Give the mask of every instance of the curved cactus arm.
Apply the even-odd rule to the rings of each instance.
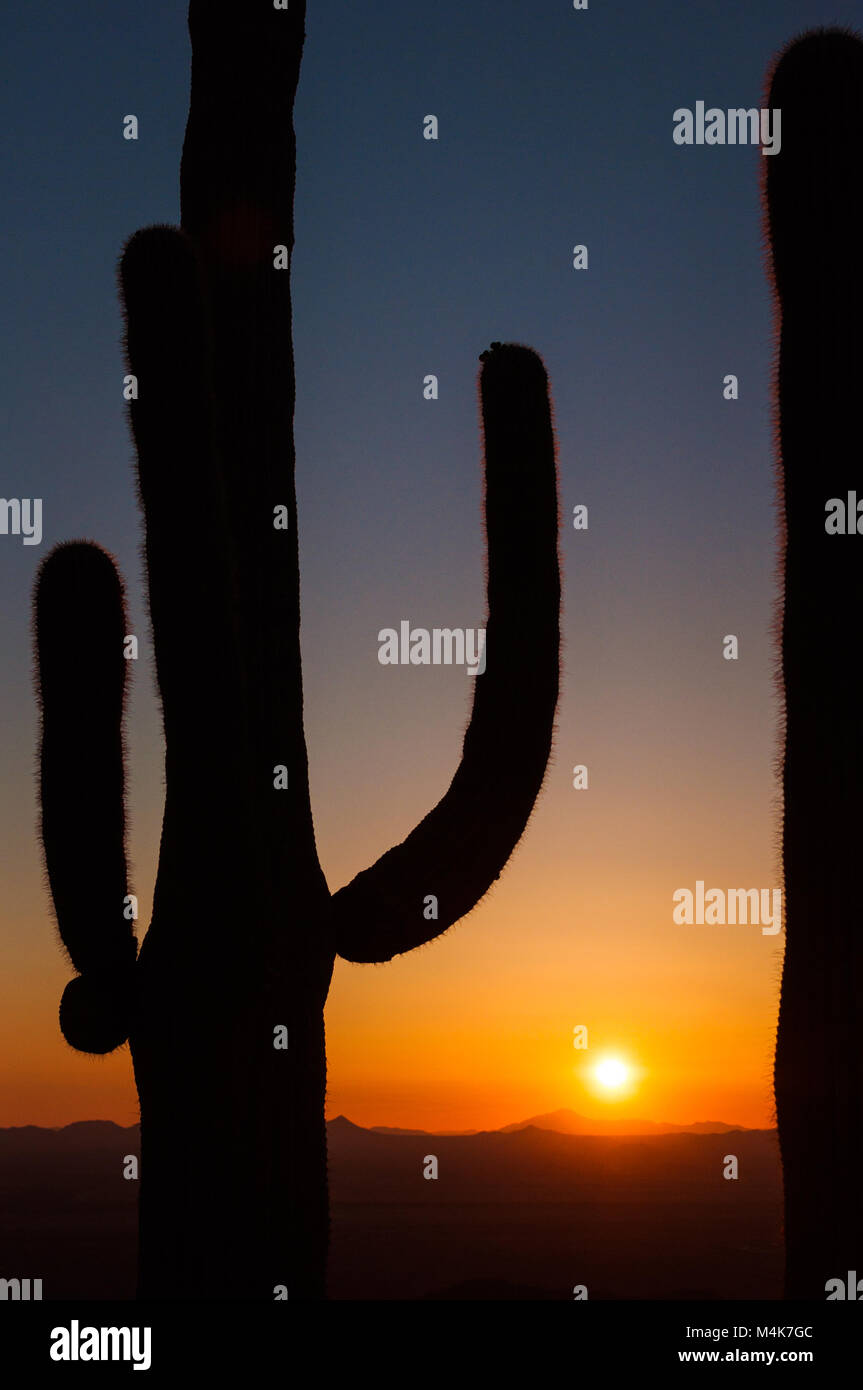
[[[458,770],[445,796],[408,837],[332,897],[332,927],[335,950],[344,958],[355,962],[382,962],[433,939],[474,908],[500,874],[523,832],[541,786],[550,752],[558,692],[560,592],[556,458],[548,380],[540,358],[529,347],[495,344],[483,357],[480,386],[485,443],[485,510],[488,554],[486,670],[477,676],[473,708]],[[437,900],[437,919],[427,920],[424,903],[432,894]]]
[[[38,692],[41,710],[41,832],[47,872],[61,938],[79,976],[66,987],[60,1009],[61,1028],[68,1042],[83,1052],[105,1053],[121,1045],[128,1035],[131,981],[137,952],[128,893],[125,850],[123,716],[127,661],[124,657],[124,637],[128,632],[121,581],[111,558],[94,543],[76,542],[58,546],[47,556],[40,569],[35,594],[35,632]]]

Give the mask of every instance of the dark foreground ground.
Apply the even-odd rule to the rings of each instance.
[[[459,1299],[572,1300],[574,1285],[586,1285],[590,1299],[775,1299],[781,1297],[781,1176],[775,1131],[624,1137],[565,1135],[534,1128],[463,1136],[392,1135],[363,1130],[340,1118],[329,1124],[332,1231],[329,1295],[335,1299]],[[123,1179],[124,1156],[138,1152],[138,1131],[103,1122],[87,1122],[56,1131],[33,1128],[0,1130],[0,1278],[42,1278],[44,1299],[134,1297],[137,1182]],[[726,1154],[738,1157],[738,1180],[722,1178]],[[431,1155],[438,1160],[438,1179],[422,1176]]]

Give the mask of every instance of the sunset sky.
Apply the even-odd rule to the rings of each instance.
[[[680,106],[759,107],[767,64],[783,42],[814,23],[859,21],[858,4],[792,0],[593,3],[582,13],[563,0],[440,0],[435,6],[310,0],[297,106],[298,169],[293,290],[306,728],[318,849],[333,891],[407,834],[450,784],[470,708],[471,679],[461,668],[380,666],[377,633],[387,626],[481,626],[484,612],[477,379],[479,353],[495,339],[525,342],[541,352],[551,379],[559,453],[565,590],[563,685],[552,766],[524,839],[490,897],[439,941],[382,967],[337,963],[328,1006],[329,1111],[365,1124],[445,1128],[494,1127],[554,1109],[686,1123],[709,1118],[758,1127],[772,1122],[771,1073],[783,939],[748,926],[675,926],[671,895],[681,887],[779,887],[775,663],[776,527],[769,399],[772,327],[760,218],[758,149],[675,146],[671,113]],[[152,896],[162,804],[162,755],[139,552],[141,537],[124,409],[115,265],[125,239],[142,224],[178,221],[179,160],[189,94],[185,0],[50,8],[25,0],[1,20],[9,79],[0,101],[6,186],[2,235],[4,391],[0,412],[0,496],[43,498],[42,545],[0,535],[0,1055],[0,1126],[138,1119],[128,1048],[102,1061],[75,1054],[60,1037],[56,1009],[69,974],[50,915],[35,830],[36,709],[33,695],[29,604],[36,565],[55,541],[87,535],[119,558],[141,647],[129,715],[131,862],[144,928]],[[639,1077],[619,1098],[600,1095],[586,1071],[606,1054],[628,1060]],[[572,270],[573,244],[588,244],[589,270]],[[575,504],[589,506],[589,531],[572,531]],[[739,375],[740,400],[723,400],[725,373]],[[139,141],[122,139],[124,114],[139,116]],[[440,376],[440,400],[423,400],[425,374]],[[421,138],[426,113],[439,116],[440,140]],[[589,790],[572,789],[573,765],[589,766]],[[740,660],[723,660],[724,635],[739,637]],[[572,1048],[577,1025],[589,1028],[588,1052]]]

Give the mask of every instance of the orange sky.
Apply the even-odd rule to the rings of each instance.
[[[688,718],[669,719],[661,694],[670,679],[660,662],[645,662],[638,686],[611,681],[605,697],[590,699],[566,680],[552,767],[527,834],[494,891],[476,911],[437,942],[381,967],[337,963],[327,1011],[330,1116],[343,1112],[358,1123],[437,1128],[491,1128],[564,1106],[590,1116],[610,1114],[684,1123],[711,1118],[755,1127],[771,1123],[770,1076],[783,936],[764,936],[757,926],[678,926],[672,923],[672,892],[699,879],[720,887],[776,886],[770,694],[765,650],[759,672],[762,706],[741,734],[738,673],[720,658]],[[403,835],[444,789],[457,758],[469,690],[463,671],[427,668],[399,671],[368,664],[369,705],[354,716],[377,730],[376,757],[350,730],[351,683],[325,685],[313,642],[307,642],[314,700],[308,729],[320,852],[334,889]],[[8,890],[2,946],[0,1045],[5,1061],[0,1098],[0,1125],[57,1125],[88,1117],[134,1123],[137,1112],[128,1051],[96,1061],[71,1052],[58,1033],[57,1005],[68,974],[48,915],[32,828],[36,812],[31,803],[20,809],[1,867]],[[155,860],[160,793],[157,714],[144,669],[136,684],[133,725],[132,849],[143,922],[147,920]],[[609,1051],[630,1060],[641,1072],[640,1083],[621,1099],[602,1098],[585,1080],[585,1068]],[[590,790],[572,791],[570,767],[578,760],[590,767]],[[573,1050],[573,1028],[589,1029],[588,1053]],[[673,675],[686,687],[686,662]]]

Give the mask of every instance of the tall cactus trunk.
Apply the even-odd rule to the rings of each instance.
[[[142,961],[147,1015],[155,1020],[145,1035],[133,1039],[136,1081],[140,1095],[142,1148],[139,1297],[151,1299],[274,1299],[284,1290],[292,1300],[324,1298],[328,1219],[326,1154],[323,998],[294,990],[264,993],[252,979],[240,991],[233,985],[221,1011],[204,1002],[204,990],[214,1002],[225,980],[198,979],[193,1007],[154,980],[151,992]],[[288,1051],[274,1050],[270,1018],[286,1023],[289,1041]]]
[[[59,930],[78,974],[64,992],[59,1019],[66,1040],[82,1051],[105,1053],[129,1037],[142,1113],[140,1295],[149,1299],[319,1298],[324,1294],[327,1233],[324,1008],[335,957],[379,963],[439,936],[474,907],[502,871],[531,814],[548,762],[558,690],[560,588],[555,447],[547,376],[538,355],[522,345],[493,343],[481,370],[488,570],[487,669],[475,678],[473,708],[459,767],[442,800],[402,842],[331,897],[316,852],[303,725],[293,431],[294,386],[289,275],[275,249],[292,247],[295,165],[292,108],[304,38],[304,0],[277,11],[269,0],[191,0],[192,99],[182,163],[182,229],[154,226],[133,235],[120,262],[129,370],[139,383],[131,414],[145,522],[149,599],[166,744],[166,801],[152,921],[139,953],[127,919],[123,801],[124,612],[121,584],[109,557],[90,543],[65,544],[45,559],[35,595],[42,720],[42,833]],[[423,911],[429,893],[439,901],[434,920]],[[273,523],[286,507],[287,528]]]
[[[782,151],[765,159],[767,225],[779,324],[778,443],[784,526],[784,607],[781,632],[785,712],[783,849],[786,937],[775,1067],[775,1090],[785,1189],[786,1297],[824,1300],[827,1281],[863,1268],[863,1048],[863,939],[857,908],[861,823],[858,803],[863,782],[863,669],[859,657],[859,626],[863,603],[863,518],[849,517],[849,535],[828,534],[826,504],[856,491],[863,504],[863,481],[856,415],[863,370],[860,327],[863,320],[861,153],[863,146],[863,42],[847,32],[820,30],[796,39],[779,58],[769,83],[768,105],[782,110]]]
[[[145,385],[131,410],[146,510],[150,598],[166,714],[167,798],[158,895],[140,962],[141,1017],[131,1038],[142,1123],[141,1292],[144,1297],[179,1297],[205,1280],[207,1297],[272,1297],[279,1286],[293,1299],[323,1296],[327,1225],[323,1008],[334,962],[327,921],[329,896],[315,849],[303,728],[299,625],[299,568],[292,429],[295,397],[289,272],[274,269],[275,245],[292,248],[296,159],[293,113],[304,36],[302,7],[292,3],[291,13],[199,0],[189,10],[192,57],[191,99],[181,166],[181,225],[195,256],[147,231],[132,239],[120,266],[130,368]],[[194,613],[195,666],[216,658],[206,695],[189,670],[189,628],[176,629],[177,575],[159,562],[167,548],[183,567],[183,588],[200,610],[212,604],[215,566],[218,631],[201,633]],[[164,970],[160,942],[195,920],[206,935],[207,956],[195,931],[181,960]],[[221,827],[196,834],[203,797],[221,808]],[[219,491],[213,496],[209,450],[202,448],[208,420],[219,465]],[[235,668],[225,670],[224,613],[230,613]],[[236,948],[254,927],[259,949],[247,955]],[[274,790],[274,766],[287,768],[288,790]],[[275,507],[287,506],[287,530],[273,527]],[[279,1025],[287,1028],[287,1050],[273,1046]],[[190,757],[189,730],[194,725],[197,757]]]

